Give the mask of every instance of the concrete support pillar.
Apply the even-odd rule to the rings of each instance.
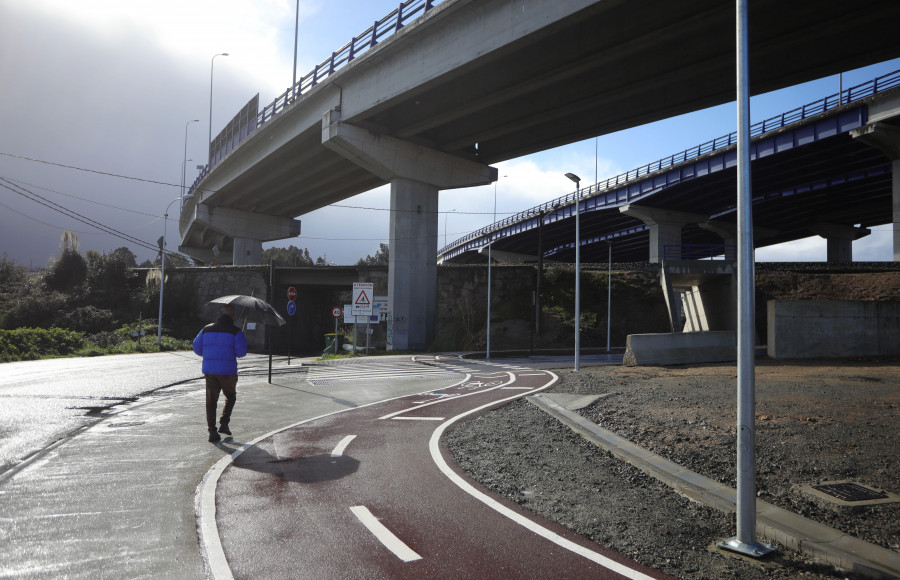
[[[869,145],[878,149],[892,161],[892,216],[893,238],[893,262],[900,262],[900,127],[881,122],[874,122],[849,132],[851,136]]]
[[[233,252],[232,265],[257,265],[261,263],[262,241],[250,238],[234,238],[233,245]]]
[[[708,216],[704,215],[629,204],[620,208],[621,213],[641,220],[650,227],[650,238],[649,259],[651,263],[661,263],[665,254],[665,246],[681,246],[681,229],[685,224],[707,222]]]
[[[204,226],[214,238],[229,239],[233,240],[233,257],[222,253],[216,259],[220,264],[249,265],[261,264],[262,242],[294,237],[301,233],[301,221],[293,219],[219,207],[211,207],[201,203],[196,205],[194,212],[194,223]],[[180,250],[201,261],[210,262],[213,255],[207,250],[181,246]]]
[[[900,159],[894,159],[892,162],[892,185],[893,207],[892,217],[893,227],[893,262],[900,262]]]
[[[393,179],[391,184],[390,251],[389,256],[388,307],[392,317],[392,340],[394,350],[418,350],[426,348],[434,340],[436,309],[437,268],[436,261],[439,223],[438,214],[438,189],[434,186],[407,179]]]
[[[867,236],[872,232],[869,229],[837,224],[819,222],[812,225],[810,229],[814,233],[826,239],[827,243],[827,262],[852,262],[852,244],[854,240]]]
[[[434,339],[436,310],[438,219],[438,191],[487,184],[497,180],[497,169],[349,124],[340,120],[340,111],[332,110],[325,114],[322,125],[322,139],[323,145],[391,184],[391,206],[388,285],[390,319],[388,350],[425,350]]]

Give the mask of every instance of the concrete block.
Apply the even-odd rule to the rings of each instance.
[[[767,345],[768,355],[773,358],[799,358],[873,356],[900,356],[900,303],[892,302],[791,300],[772,300],[767,303],[768,336]]]
[[[692,332],[630,335],[627,337],[624,364],[629,366],[682,364],[730,361],[736,360],[736,334],[731,331],[715,331],[713,332]]]

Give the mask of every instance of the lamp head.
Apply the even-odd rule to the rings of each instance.
[[[576,175],[572,173],[566,173],[565,176],[577,184],[580,183],[581,179]]]

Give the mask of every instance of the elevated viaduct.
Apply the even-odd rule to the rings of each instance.
[[[253,114],[226,146],[213,151],[217,164],[205,171],[183,209],[180,222],[181,250],[202,261],[211,261],[214,246],[222,263],[244,264],[258,261],[262,242],[298,235],[300,227],[297,216],[389,182],[391,187],[389,295],[396,349],[423,349],[434,335],[438,191],[487,183],[497,179],[491,163],[729,101],[734,95],[734,6],[714,0],[691,0],[686,2],[569,0],[412,0],[352,41],[262,112]],[[900,15],[900,3],[881,0],[819,4],[815,8],[769,0],[750,0],[750,83],[755,94],[900,56],[900,39],[893,28]],[[380,41],[379,24],[395,32]]]

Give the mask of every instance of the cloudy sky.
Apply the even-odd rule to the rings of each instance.
[[[268,103],[292,83],[295,0],[0,0],[0,253],[26,266],[40,267],[58,253],[62,230],[75,231],[82,250],[106,251],[128,245],[141,261],[155,258],[155,242],[164,232],[163,215],[170,206],[166,232],[170,251],[178,247],[177,219],[182,167],[190,184],[205,161],[210,114],[213,135],[258,91],[261,103]],[[735,114],[731,104],[498,164],[500,182],[491,186],[441,193],[440,245],[491,222],[496,188],[498,219],[569,192],[572,186],[563,173],[575,172],[586,182],[608,177],[733,131]],[[349,264],[377,250],[379,242],[388,241],[388,188],[380,188],[301,217],[303,235],[275,244],[299,246],[336,264]],[[298,77],[398,5],[398,0],[300,0]],[[753,99],[754,122],[838,91],[838,76]],[[759,260],[825,260],[825,240],[814,238],[756,252]],[[890,226],[882,226],[853,246],[855,260],[891,260]],[[900,68],[900,60],[843,74],[845,87]],[[225,52],[214,61],[212,110],[209,103],[212,55]]]

